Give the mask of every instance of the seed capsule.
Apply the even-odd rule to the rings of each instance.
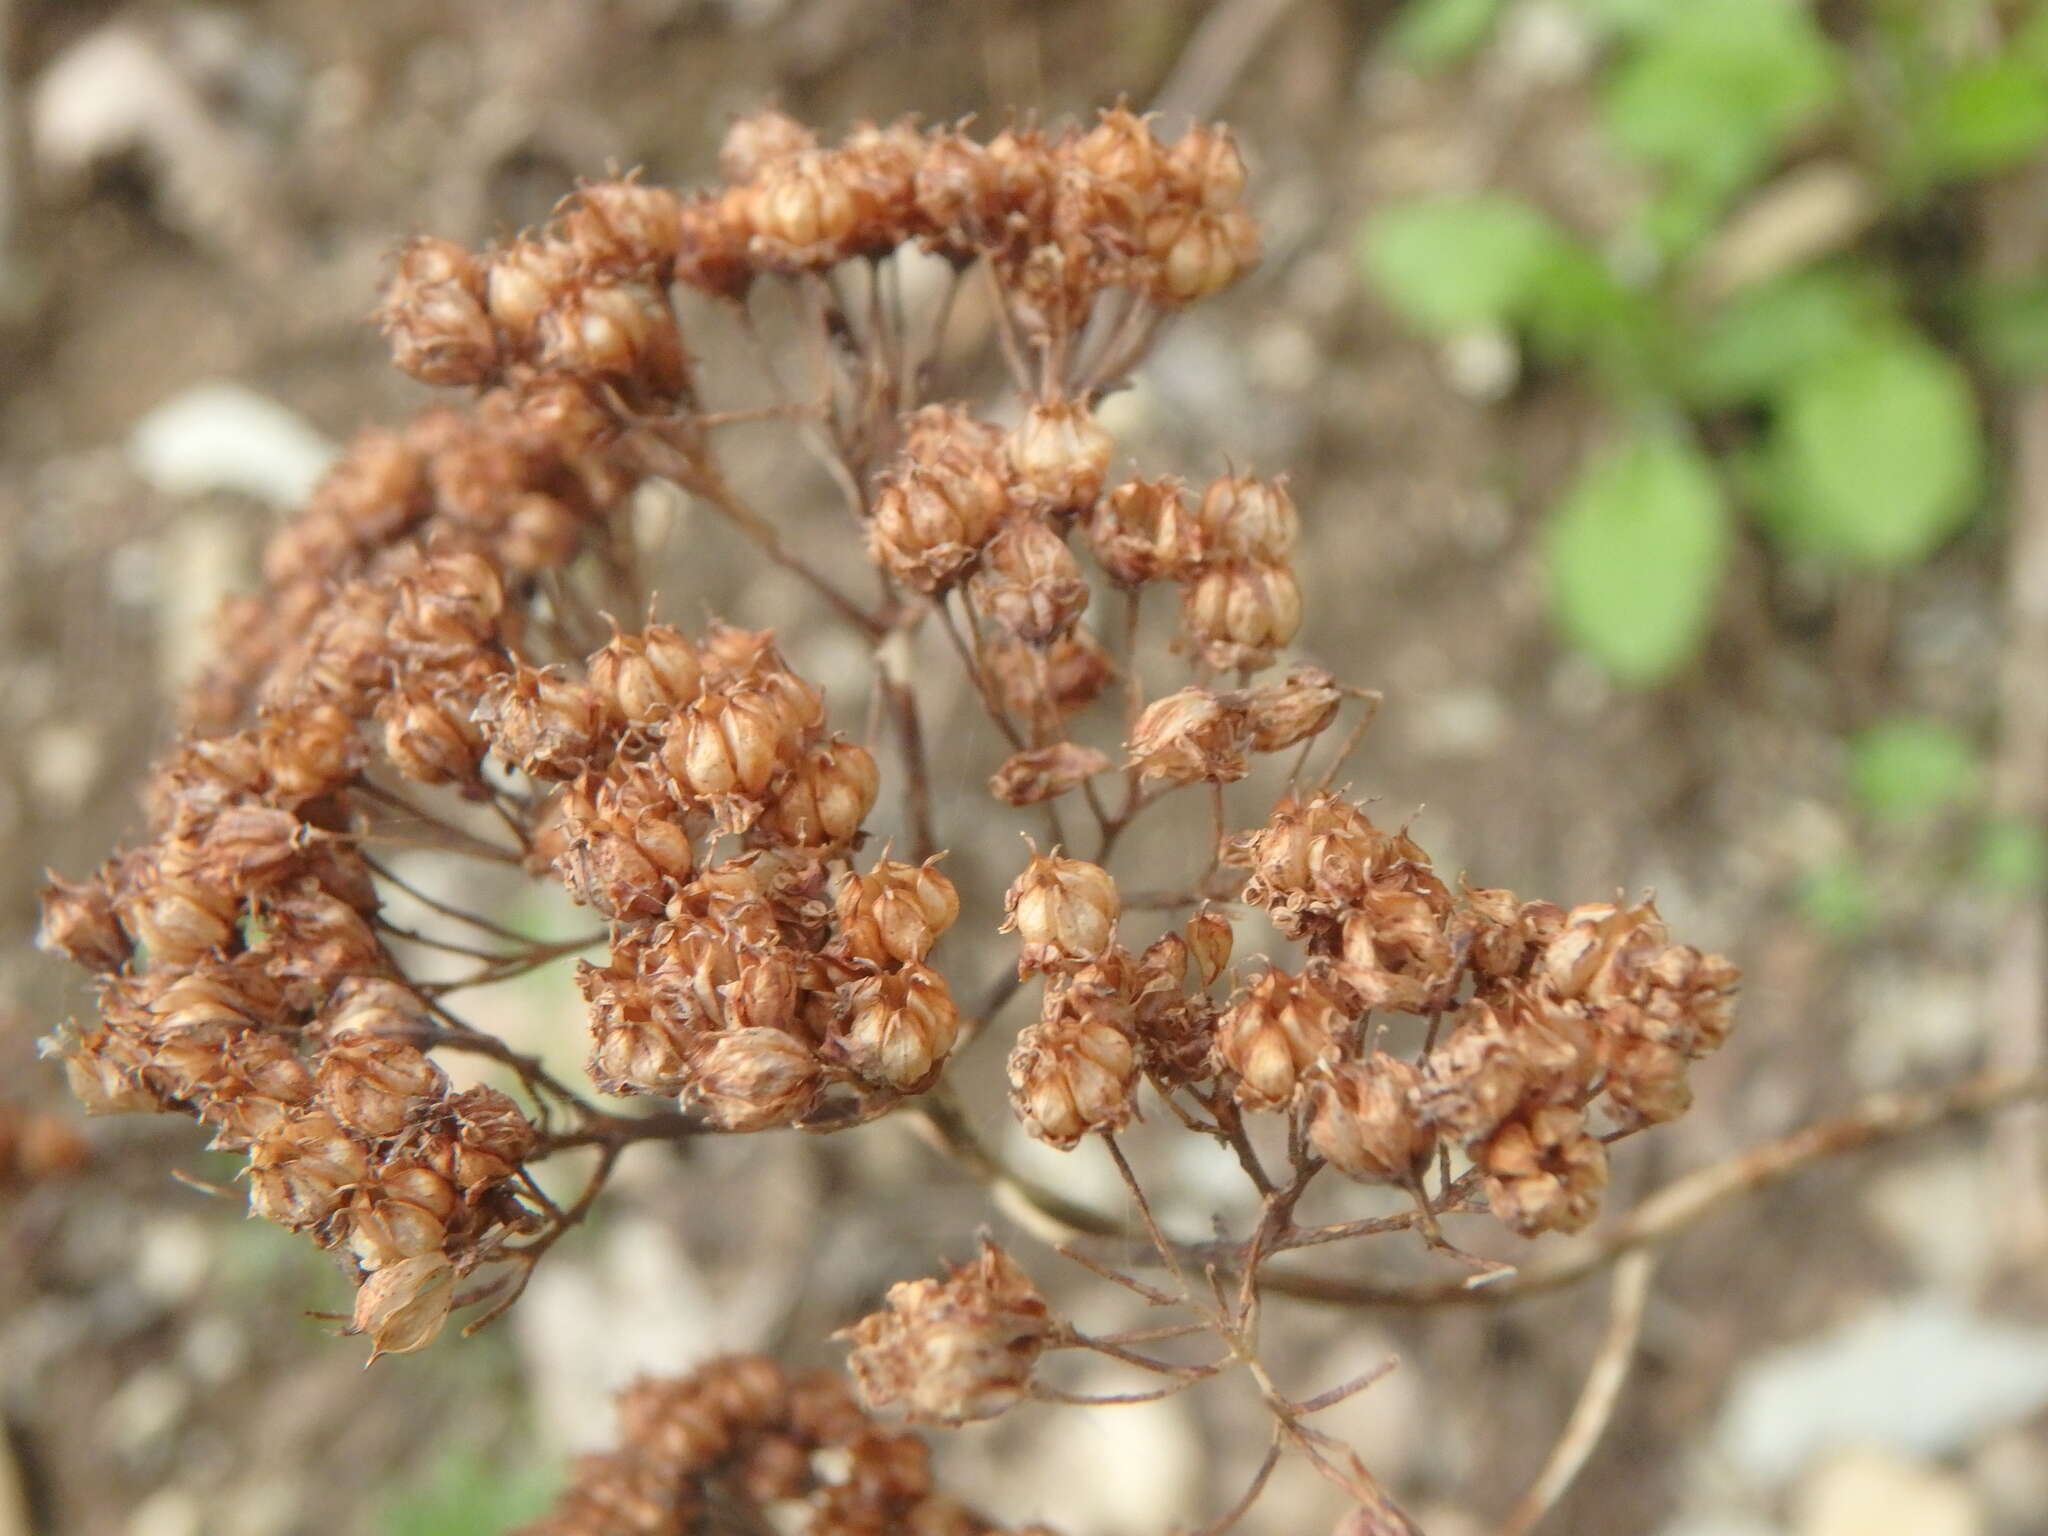
[[[1056,851],[1049,856],[1035,853],[1004,899],[1006,916],[1001,931],[1017,933],[1021,942],[1020,971],[1053,968],[1098,957],[1110,948],[1121,906],[1113,878],[1099,865],[1063,857]]]

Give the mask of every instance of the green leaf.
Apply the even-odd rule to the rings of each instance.
[[[1994,818],[1982,828],[1972,862],[1972,874],[1979,883],[2000,894],[2031,895],[2048,888],[2048,837],[2040,826],[2019,818]]]
[[[1511,320],[1526,306],[1533,286],[1567,238],[1539,211],[1518,200],[1494,193],[1471,196],[1421,199],[1391,206],[1367,222],[1360,253],[1366,274],[1393,307],[1418,328],[1440,336]]]
[[[1849,783],[1857,804],[1876,821],[1894,824],[1919,823],[1966,803],[1976,792],[1980,778],[1979,756],[1970,742],[1954,729],[1933,720],[1904,717],[1883,721],[1861,732],[1849,743]]]
[[[1958,179],[1991,174],[2025,162],[2048,140],[2048,73],[2019,59],[2000,59],[1963,69],[1948,76],[1925,106],[1911,139],[1915,158],[1933,179]]]
[[[1802,877],[1795,899],[1800,916],[1811,926],[1832,937],[1843,940],[1855,939],[1869,930],[1875,917],[1875,904],[1866,873],[1854,857],[1845,857],[1813,868]]]
[[[1414,0],[1401,13],[1386,41],[1393,54],[1417,70],[1430,71],[1454,64],[1476,50],[1492,31],[1505,0]]]
[[[1851,266],[1806,269],[1738,294],[1710,315],[1687,357],[1685,387],[1689,399],[1710,407],[1725,407],[1767,399],[1793,376],[1868,339],[1873,332],[1896,325],[1896,298],[1887,284],[1871,273]]]
[[[1792,0],[1699,0],[1670,8],[1670,19],[1611,74],[1602,101],[1607,132],[1621,150],[1663,168],[1717,198],[1725,198],[1765,166],[1790,133],[1824,112],[1837,97],[1840,75],[1835,57],[1804,6]]]
[[[1800,550],[1853,565],[1892,569],[1920,562],[1971,516],[1982,488],[1986,460],[1975,401],[1961,368],[1939,351],[1911,336],[1872,339],[1797,375],[1782,396],[1772,438],[1772,481],[1777,504],[1768,525]]]
[[[1962,313],[1976,351],[1996,370],[2022,382],[2048,376],[2048,278],[2002,284],[1984,284],[1965,294]]]
[[[1554,612],[1565,635],[1623,681],[1646,686],[1669,677],[1695,654],[1709,626],[1727,552],[1729,530],[1720,490],[1709,465],[1688,440],[1672,432],[1651,432],[1595,458],[1550,519],[1545,546]]]

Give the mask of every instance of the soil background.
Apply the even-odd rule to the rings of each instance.
[[[883,0],[254,0],[232,5],[11,0],[0,221],[0,1101],[71,1113],[35,1038],[91,1002],[70,971],[30,951],[40,870],[84,873],[140,822],[132,796],[221,593],[253,582],[273,485],[304,444],[275,422],[196,493],[138,448],[137,426],[198,387],[231,382],[332,442],[420,409],[429,395],[390,369],[367,314],[394,242],[424,230],[475,243],[538,221],[579,175],[638,165],[662,182],[704,177],[731,117],[768,102],[833,133],[862,118],[1077,114],[1155,97],[1216,13],[1229,12],[1208,110],[1241,130],[1269,250],[1260,272],[1174,329],[1117,418],[1122,443],[1196,476],[1233,463],[1289,472],[1307,524],[1305,653],[1388,696],[1354,779],[1454,872],[1569,902],[1650,888],[1682,937],[1736,956],[1749,975],[1736,1040],[1698,1073],[1694,1113],[1618,1156],[1613,1203],[1881,1087],[1967,1068],[1985,1049],[1984,977],[2012,912],[1944,880],[1940,831],[1875,850],[1885,913],[1854,943],[1818,932],[1793,899],[1807,872],[1866,835],[1846,806],[1840,740],[1881,713],[1922,710],[1988,730],[2000,660],[2004,530],[1997,514],[1899,583],[1831,581],[1741,550],[1703,661],[1656,693],[1623,692],[1562,648],[1546,618],[1535,519],[1608,423],[1573,381],[1527,368],[1507,390],[1461,388],[1459,362],[1407,334],[1366,294],[1353,253],[1360,222],[1381,199],[1426,190],[1510,186],[1593,232],[1639,191],[1594,146],[1582,58],[1555,6],[1533,5],[1469,68],[1425,82],[1379,57],[1394,4],[960,3]],[[0,1534],[246,1536],[497,1530],[548,1493],[570,1454],[605,1439],[604,1392],[628,1374],[783,1338],[805,1363],[888,1282],[961,1255],[987,1213],[974,1192],[888,1123],[830,1142],[646,1153],[507,1326],[374,1369],[308,1313],[342,1306],[346,1289],[314,1253],[166,1174],[226,1175],[185,1124],[98,1122],[84,1172],[0,1193]],[[1978,1129],[1831,1166],[1709,1220],[1669,1247],[1618,1420],[1548,1529],[1576,1533],[1816,1531],[1817,1482],[1855,1464],[1976,1523],[1902,1529],[2025,1533],[2048,1528],[2048,1436],[2036,1398],[1938,1444],[1821,1444],[1772,1483],[1751,1477],[1717,1428],[1754,1361],[1913,1299],[2038,1329],[2048,1294],[2004,1228],[2005,1165]],[[1512,1308],[1341,1315],[1275,1304],[1278,1358],[1325,1383],[1397,1354],[1399,1369],[1331,1422],[1435,1533],[1486,1530],[1533,1473],[1565,1418],[1604,1316],[1605,1281]],[[1226,1504],[1261,1448],[1254,1406],[1224,1393],[1165,1409],[1021,1414],[943,1448],[957,1485],[1000,1516],[1085,1533],[1161,1532]],[[753,576],[715,533],[684,536],[671,589],[744,625],[781,624],[800,668],[834,665],[784,583]],[[1342,1511],[1294,1467],[1247,1530],[1326,1531]],[[575,1029],[567,987],[506,999],[526,1030]],[[1001,1053],[981,1050],[963,1066],[992,1092]]]

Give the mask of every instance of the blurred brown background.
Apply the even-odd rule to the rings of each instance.
[[[389,369],[366,315],[393,242],[420,230],[474,243],[541,219],[579,174],[638,165],[660,181],[702,177],[731,116],[771,101],[832,133],[863,117],[1078,113],[1171,90],[1242,131],[1269,256],[1255,277],[1178,325],[1114,420],[1130,451],[1204,475],[1230,461],[1291,473],[1308,529],[1306,652],[1389,697],[1355,777],[1451,870],[1571,902],[1652,886],[1680,936],[1739,958],[1749,975],[1737,1041],[1698,1072],[1694,1114],[1618,1158],[1615,1202],[1881,1086],[1965,1069],[1987,1051],[1987,975],[2039,926],[2032,900],[1933,886],[1941,828],[1873,850],[1887,916],[1842,942],[1794,900],[1805,878],[1863,835],[1842,789],[1842,738],[1879,712],[1934,711],[1996,742],[2008,522],[1997,514],[1909,577],[1782,582],[1741,549],[1706,656],[1663,690],[1627,693],[1561,646],[1546,618],[1534,521],[1607,420],[1571,374],[1512,374],[1414,339],[1366,292],[1353,252],[1361,219],[1382,200],[1423,191],[1510,187],[1592,229],[1641,193],[1592,139],[1588,24],[1570,4],[1515,4],[1465,68],[1425,78],[1384,53],[1400,5],[1309,0],[946,4],[859,0],[357,0],[353,5],[0,0],[6,43],[0,289],[0,1101],[64,1109],[34,1038],[89,1002],[69,971],[29,951],[40,870],[86,871],[138,820],[131,794],[221,593],[254,580],[254,552],[336,441],[419,408],[427,394]],[[781,1339],[807,1363],[882,1283],[962,1253],[984,1209],[890,1124],[822,1145],[749,1140],[682,1160],[644,1147],[599,1222],[564,1246],[508,1325],[371,1371],[306,1315],[345,1296],[316,1255],[165,1175],[224,1176],[187,1125],[95,1123],[89,1171],[0,1194],[0,1535],[245,1536],[496,1531],[547,1495],[564,1457],[608,1434],[603,1394],[630,1372]],[[1681,1536],[2008,1533],[2048,1530],[2048,1308],[2026,1172],[1979,1130],[1963,1130],[1815,1172],[1682,1238],[1661,1267],[1637,1368],[1612,1431],[1551,1529]],[[1555,1298],[1426,1318],[1275,1309],[1276,1352],[1331,1381],[1397,1352],[1401,1368],[1331,1422],[1435,1532],[1477,1531],[1509,1504],[1557,1433],[1602,1320],[1601,1280]],[[1257,1450],[1249,1405],[1224,1392],[1147,1410],[1027,1412],[953,1438],[945,1462],[994,1513],[1107,1536],[1159,1532],[1227,1502]],[[1338,1511],[1292,1471],[1248,1530],[1322,1531]],[[776,624],[785,588],[731,584],[710,555],[696,582],[737,622]],[[535,1029],[574,1032],[567,988],[507,1000]]]

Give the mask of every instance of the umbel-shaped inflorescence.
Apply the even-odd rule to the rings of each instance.
[[[1294,1249],[1405,1229],[1456,1258],[1443,1218],[1489,1211],[1520,1235],[1583,1229],[1599,1208],[1611,1144],[1687,1108],[1686,1068],[1726,1036],[1734,968],[1673,941],[1649,903],[1562,907],[1444,878],[1412,839],[1332,790],[1378,699],[1288,651],[1301,628],[1300,513],[1287,479],[1213,465],[1206,481],[1137,473],[1096,414],[1176,312],[1233,284],[1258,258],[1241,159],[1226,130],[1196,125],[1171,144],[1121,108],[1080,129],[861,127],[834,147],[773,112],[733,127],[718,188],[683,194],[628,178],[583,186],[547,228],[479,252],[427,238],[404,248],[379,315],[401,369],[473,399],[359,438],[264,554],[261,591],[226,605],[217,654],[185,699],[185,731],[144,785],[147,840],[45,896],[44,943],[95,973],[100,1013],[49,1040],[89,1108],[188,1113],[245,1159],[250,1210],[331,1250],[359,1287],[351,1328],[394,1354],[429,1342],[458,1307],[510,1305],[537,1259],[586,1213],[626,1145],[720,1132],[845,1129],[907,1106],[964,1169],[1075,1232],[1117,1237],[1174,1279],[1164,1289],[1088,1262],[1227,1345],[1222,1361],[1174,1363],[1057,1323],[1014,1259],[993,1246],[944,1281],[909,1282],[847,1337],[870,1406],[955,1424],[1058,1389],[1036,1379],[1045,1350],[1089,1348],[1185,1386],[1255,1357],[1256,1299],[1270,1259]],[[914,1456],[868,1439],[843,1403],[809,1428],[767,1366],[736,1363],[674,1397],[688,1430],[606,1464],[655,1521],[546,1528],[679,1530],[713,1473],[825,1510],[857,1483],[925,1508]],[[716,621],[688,632],[653,617],[635,502],[656,481],[728,525],[871,654],[866,730],[833,713],[768,631]],[[1023,1130],[1057,1148],[1105,1145],[1142,1218],[1135,1230],[1012,1175],[942,1082],[949,1056],[1030,981],[1041,1003],[1009,1053],[1010,1099]],[[1251,1236],[1190,1245],[1161,1231],[1118,1136],[1142,1115],[1234,1155],[1261,1203]],[[779,431],[822,462],[881,592],[863,601],[812,556],[832,535],[757,507],[724,470],[720,442],[736,430]],[[590,1087],[571,1086],[464,1012],[468,990],[551,964],[573,974],[588,1017]],[[936,949],[963,906],[937,855],[958,838],[1009,870],[1023,829],[1040,835],[1006,893],[1016,980],[980,978],[964,1012]],[[923,716],[926,653],[951,666],[988,721],[976,772],[1001,813],[946,827]],[[422,847],[508,879],[558,883],[602,930],[542,940],[407,879]],[[971,403],[939,389],[960,315],[973,311],[1009,374],[1010,399]],[[1316,1229],[1294,1213],[1325,1169],[1393,1191],[1412,1211]],[[684,334],[700,322],[766,354],[773,399],[730,401]],[[1112,866],[1138,820],[1169,820],[1191,863],[1126,898]],[[1293,1443],[1362,1502],[1378,1497],[1267,1382],[1261,1391]],[[532,1168],[571,1148],[597,1149],[597,1168],[575,1199],[551,1199]],[[1239,925],[1259,912],[1295,954],[1238,961]],[[886,788],[901,860],[864,831]],[[480,1057],[502,1086],[455,1086],[450,1067]],[[595,1103],[590,1091],[671,1101],[646,1114]],[[814,1475],[823,1449],[852,1456],[852,1483]],[[775,349],[755,317],[775,304],[792,323]],[[932,1531],[988,1529],[946,1513]]]

